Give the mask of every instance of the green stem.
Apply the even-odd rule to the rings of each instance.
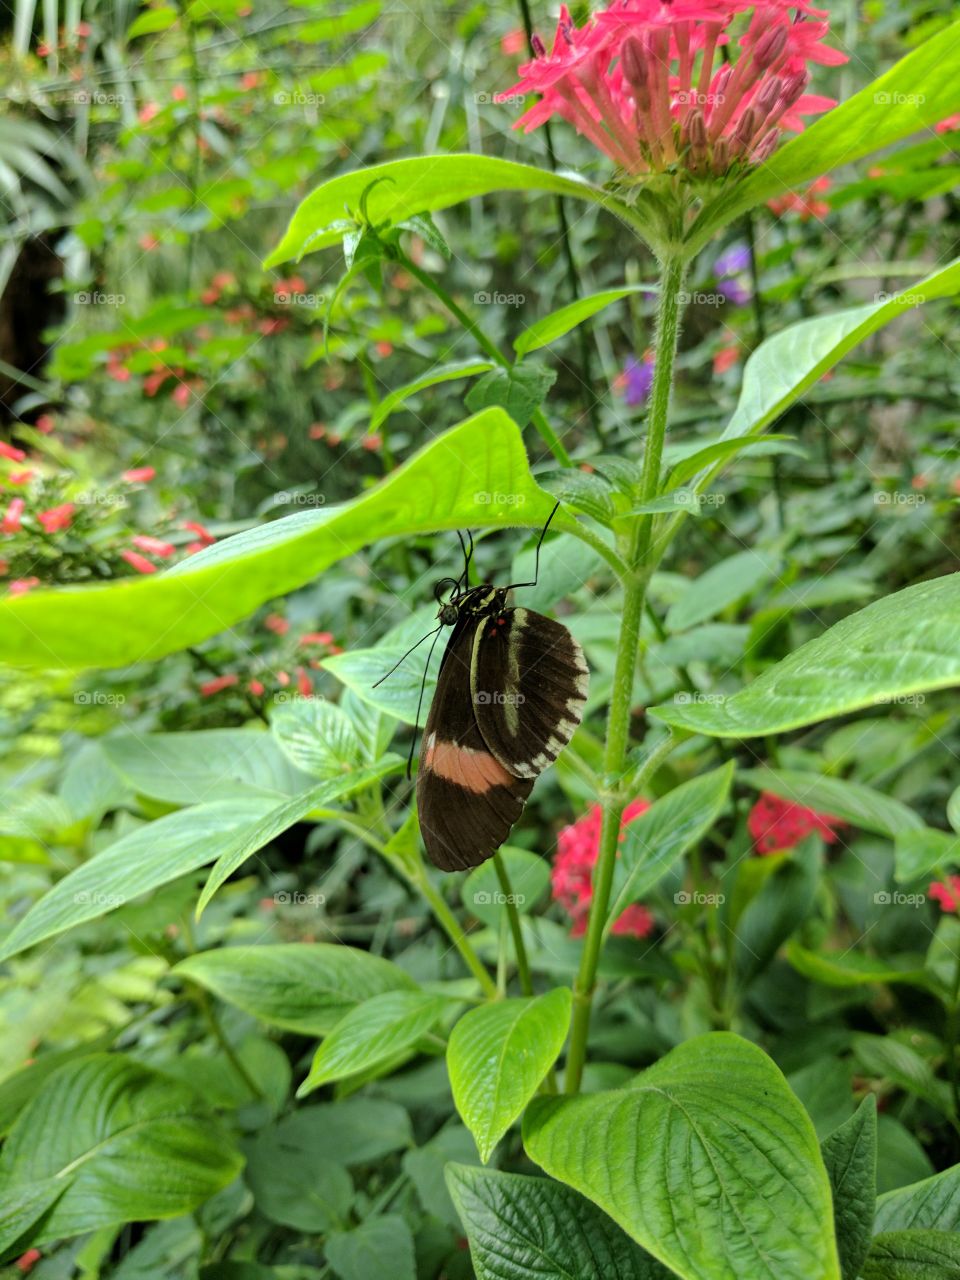
[[[421,866],[414,882],[424,895],[441,925],[445,930],[467,966],[479,983],[485,995],[495,1000],[498,996],[496,984],[479,959],[453,913],[441,895],[429,880],[425,869]]]
[[[262,1100],[264,1095],[262,1090],[246,1068],[231,1044],[219,1022],[208,994],[204,988],[194,985],[195,999],[213,1036],[238,1076],[249,1090],[253,1099]]]
[[[571,1038],[567,1061],[566,1092],[578,1093],[585,1063],[591,1009],[613,882],[623,810],[629,798],[621,785],[629,751],[632,697],[647,584],[653,567],[651,553],[652,516],[637,516],[623,541],[629,573],[624,580],[624,595],[603,763],[602,818],[598,857],[594,871],[592,900],[583,952],[574,987]],[[639,496],[640,502],[650,502],[658,495],[681,311],[681,292],[685,271],[684,259],[668,256],[661,265],[654,373],[647,423],[647,434]],[[672,734],[652,752],[634,782],[636,789],[649,778],[675,744]]]
[[[529,964],[522,932],[520,917],[508,872],[500,853],[496,852],[492,858],[505,900],[506,911],[513,940],[515,957],[521,989],[525,996],[533,996],[534,992]]]
[[[955,965],[950,1001],[947,1007],[946,1032],[946,1046],[948,1057],[948,1068],[955,1114],[960,1118],[960,1072],[957,1061],[958,1020],[960,1020],[960,1007],[960,956],[958,956]]]

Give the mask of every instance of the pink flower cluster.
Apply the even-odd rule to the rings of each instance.
[[[579,937],[585,932],[592,895],[592,872],[598,856],[602,818],[601,806],[595,804],[586,815],[573,824],[561,830],[558,837],[558,850],[551,873],[552,896],[568,913],[573,921],[572,936]],[[651,913],[642,904],[632,904],[619,916],[612,929],[613,934],[646,937],[652,931],[654,923]],[[650,807],[648,801],[637,799],[627,806],[622,816],[620,840],[624,837],[623,827]]]
[[[929,897],[940,904],[942,911],[950,913],[957,913],[960,908],[960,876],[950,875],[947,881],[933,881],[929,886],[928,893]]]
[[[835,65],[848,61],[845,55],[823,43],[828,30],[827,13],[802,0],[661,0],[618,0],[577,28],[564,4],[550,53],[535,36],[536,57],[519,67],[520,80],[497,100],[534,92],[541,98],[515,125],[532,131],[556,114],[570,123],[628,174],[638,176],[678,167],[695,176],[722,175],[736,165],[761,162],[770,156],[784,131],[802,132],[804,116],[829,110],[835,100],[805,93],[810,79],[807,63]],[[736,23],[739,36],[727,30]]]
[[[836,828],[846,825],[842,820],[824,815],[801,805],[790,802],[765,791],[753,806],[748,817],[748,829],[758,853],[767,854],[792,848],[812,832],[818,833],[826,844],[834,844],[838,838]]]

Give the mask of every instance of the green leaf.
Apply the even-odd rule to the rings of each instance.
[[[923,826],[898,832],[895,841],[895,878],[900,883],[909,883],[923,879],[944,869],[960,864],[960,837],[937,829]]]
[[[876,1102],[871,1094],[863,1100],[855,1114],[825,1139],[821,1145],[822,1156],[832,1187],[836,1232],[843,1280],[858,1280],[860,1269],[869,1251],[876,1196],[876,1170],[877,1148]]]
[[[789,801],[812,809],[823,815],[842,819],[859,827],[893,839],[901,833],[922,828],[922,820],[916,812],[892,797],[860,783],[797,770],[776,770],[761,768],[739,772],[738,777],[758,790],[770,792]]]
[[[751,207],[824,174],[841,164],[847,164],[912,134],[930,128],[956,107],[956,62],[954,53],[960,34],[960,23],[955,23],[932,37],[847,101],[828,112],[796,138],[777,150],[773,157],[739,184],[731,184],[719,198],[707,204],[687,236],[691,252],[703,246],[712,234]]]
[[[678,860],[710,830],[725,805],[733,776],[734,765],[732,761],[726,765],[685,782],[654,802],[648,810],[627,824],[615,875],[612,905],[608,913],[608,929],[630,904],[639,900],[657,885]]]
[[[269,799],[234,800],[200,805],[164,817],[136,829],[63,877],[29,910],[0,946],[0,959],[6,959],[27,948],[83,922],[100,917],[132,900],[209,862],[248,839],[250,833],[272,808]]]
[[[436,365],[417,378],[391,392],[382,399],[371,414],[370,426],[371,432],[381,426],[395,410],[420,391],[447,381],[456,380],[489,371],[493,368],[492,362],[485,360],[470,359],[441,365]]]
[[[714,565],[690,583],[683,595],[669,610],[666,619],[667,629],[672,632],[684,631],[710,619],[737,602],[751,595],[775,577],[779,566],[779,558],[751,550],[737,553]]]
[[[315,810],[321,809],[357,791],[366,789],[390,774],[403,768],[403,761],[389,754],[375,765],[364,769],[358,768],[323,782],[264,813],[262,819],[238,834],[237,838],[226,843],[210,873],[197,903],[196,912],[198,919],[220,886],[251,856],[289,828]]]
[[[434,211],[495,191],[542,191],[602,202],[603,192],[575,178],[554,174],[549,170],[477,154],[429,155],[396,160],[341,175],[323,183],[299,204],[281,241],[263,263],[267,269],[340,241],[345,210],[355,215],[365,192],[368,219],[373,226],[395,225],[418,213]]]
[[[451,1164],[446,1169],[447,1184],[468,1237],[477,1280],[627,1280],[670,1280],[671,1274],[633,1241],[608,1217],[567,1186],[551,1180]]]
[[[296,696],[283,702],[278,699],[271,716],[271,732],[282,751],[300,770],[326,779],[355,769],[362,755],[361,742],[350,718],[340,707],[323,698]]]
[[[776,1275],[777,1280],[838,1280],[840,1274],[833,1231],[831,1190],[811,1121],[774,1063],[756,1046],[730,1033],[713,1033],[688,1040],[638,1076],[632,1088],[570,1099],[534,1099],[524,1117],[523,1132],[527,1153],[549,1173],[590,1198],[638,1242],[684,1280],[743,1280],[748,1276]]]
[[[548,345],[610,305],[632,294],[657,292],[656,284],[640,284],[608,289],[580,298],[543,317],[518,335],[513,344],[514,350],[519,357]]]
[[[306,1233],[327,1232],[346,1223],[354,1195],[353,1182],[345,1167],[331,1156],[332,1148],[325,1144],[318,1147],[290,1141],[290,1134],[281,1137],[278,1127],[261,1131],[247,1149],[246,1179],[254,1195],[257,1209],[272,1222]]]
[[[416,991],[416,983],[401,969],[376,955],[340,944],[302,943],[249,946],[232,946],[193,954],[175,966],[172,973],[195,981],[221,999],[270,1024],[305,1034],[328,1034],[348,1011],[376,996],[395,990]]]
[[[960,1238],[954,1233],[918,1230],[886,1233],[877,1236],[861,1272],[862,1280],[955,1280],[960,1271]]]
[[[45,1179],[37,1183],[28,1183],[6,1192],[0,1211],[0,1258],[20,1252],[30,1239],[27,1234],[50,1208],[66,1189],[66,1184],[49,1179]]]
[[[504,845],[499,852],[507,871],[518,912],[522,914],[530,913],[542,898],[550,882],[551,864],[546,858],[519,848]],[[461,900],[469,912],[492,928],[499,928],[506,909],[506,904],[493,860],[488,860],[472,870],[465,879],[461,888]]]
[[[465,398],[466,407],[475,412],[496,406],[501,406],[520,427],[525,426],[537,408],[541,405],[557,376],[556,371],[539,364],[530,364],[505,368],[495,367],[471,387]]]
[[[923,968],[903,969],[887,961],[852,951],[832,953],[821,951],[814,952],[804,948],[794,939],[786,947],[786,956],[794,970],[813,981],[835,988],[854,988],[867,985],[900,983],[930,989],[930,980]]]
[[[951,1090],[946,1082],[937,1078],[930,1063],[910,1046],[890,1036],[859,1034],[852,1039],[854,1052],[865,1073],[879,1079],[888,1079],[900,1088],[922,1099],[949,1117],[955,1114]]]
[[[179,16],[175,8],[165,6],[149,10],[138,15],[126,30],[126,40],[132,40],[142,35],[155,34],[167,30],[177,22]]]
[[[177,806],[231,798],[246,799],[252,795],[281,796],[303,791],[310,778],[291,765],[269,733],[256,729],[215,729],[185,732],[113,735],[102,740],[103,749],[114,768],[136,793]]]
[[[336,1025],[317,1050],[308,1076],[296,1095],[301,1097],[323,1084],[365,1071],[412,1048],[435,1024],[449,1007],[449,999],[417,990],[409,991],[391,991],[372,997],[348,1012]]]
[[[429,640],[413,653],[395,670],[391,670],[410,648],[413,641],[406,638],[402,644],[391,636],[372,648],[352,650],[324,659],[324,667],[366,704],[412,726],[416,720],[418,704],[421,710],[430,705],[445,644],[442,634],[431,655],[428,668]],[[435,622],[426,623],[422,634],[425,638],[437,626]],[[423,699],[421,704],[421,683],[423,687]],[[389,672],[389,677],[378,683]]]
[[[649,709],[653,716],[673,726],[717,737],[745,738],[783,732],[904,696],[960,684],[960,654],[955,641],[960,622],[960,574],[953,574],[914,585],[874,603],[848,617],[762,673],[752,684],[731,697],[709,703],[663,705]]]
[[[954,832],[960,833],[960,787],[956,787],[947,801],[946,813],[947,819]]]
[[[523,1111],[559,1055],[568,1032],[572,999],[570,989],[563,987],[536,998],[520,998],[496,1001],[467,1012],[455,1025],[447,1047],[447,1063],[455,1104],[464,1122],[473,1135],[482,1161],[486,1163],[498,1142]]]
[[[385,480],[349,503],[296,514],[227,538],[166,573],[88,587],[42,590],[0,600],[0,660],[14,666],[73,669],[116,666],[154,659],[196,643],[227,628],[265,602],[306,584],[331,565],[378,539],[456,528],[541,527],[555,504],[531,477],[520,431],[502,410],[493,407],[435,438]],[[555,529],[576,532],[578,522],[561,511],[553,520]],[[470,468],[451,464],[469,456]]]
[[[757,894],[751,899],[737,922],[733,948],[735,972],[739,983],[745,986],[765,970],[781,946],[799,927],[812,910],[819,877],[820,866],[815,842],[810,840],[782,861],[765,881]]]
[[[235,1178],[243,1162],[228,1137],[190,1089],[122,1055],[96,1054],[59,1067],[19,1115],[0,1156],[0,1193],[4,1201],[21,1189],[47,1183],[63,1191],[31,1242],[37,1244],[127,1222],[173,1217],[190,1212]]]
[[[768,434],[761,439],[747,438],[721,440],[697,448],[675,463],[670,472],[667,483],[672,491],[714,462],[727,460],[738,454],[747,453],[756,456],[772,456],[780,454],[792,454],[805,457],[807,452],[793,440],[792,436]]]
[[[878,1232],[924,1229],[957,1232],[960,1227],[960,1163],[929,1178],[888,1192],[880,1197],[877,1202],[874,1229]]]
[[[371,1217],[349,1232],[332,1234],[324,1244],[324,1253],[333,1271],[343,1280],[368,1280],[372,1277],[389,1276],[391,1280],[416,1280],[417,1275],[413,1236],[404,1218],[398,1214],[387,1214],[377,1217]]]
[[[365,1096],[298,1108],[278,1122],[275,1129],[279,1145],[310,1148],[335,1153],[342,1162],[350,1166],[369,1164],[397,1151],[413,1147],[413,1134],[409,1115],[403,1106],[385,1099]]]

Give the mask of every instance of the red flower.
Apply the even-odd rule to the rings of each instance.
[[[521,117],[516,126],[532,131],[555,114],[567,121],[633,176],[661,171],[679,163],[691,174],[723,174],[733,165],[764,162],[773,152],[782,131],[803,131],[803,116],[829,110],[834,101],[805,94],[808,62],[835,65],[847,61],[846,56],[821,42],[829,29],[825,13],[804,2],[789,4],[784,0],[621,0],[577,27],[563,4],[551,52],[535,37],[536,57],[520,67],[520,81],[497,99],[535,92],[541,100]],[[736,18],[750,12],[748,28],[738,37],[726,30]],[[721,60],[717,54],[721,48],[738,56]]]
[[[960,876],[954,875],[949,877],[949,882],[931,882],[928,891],[929,897],[940,903],[942,910],[946,912],[955,913],[960,909]]]
[[[138,114],[138,119],[141,124],[147,124],[155,118],[160,113],[160,105],[154,102],[148,102],[143,106]]]
[[[247,684],[248,692],[255,696],[262,696],[265,691],[265,687],[261,681],[254,679]]]
[[[149,535],[137,535],[132,538],[133,545],[146,553],[163,558],[168,558],[176,553],[176,548],[173,544]]]
[[[829,203],[816,197],[829,189],[833,183],[829,177],[823,176],[814,181],[805,193],[790,192],[782,196],[767,201],[768,208],[778,216],[788,212],[797,212],[804,222],[812,217],[823,218],[831,211]]]
[[[277,614],[268,614],[264,621],[264,627],[279,636],[286,635],[290,628],[290,622],[285,618]]]
[[[748,817],[748,829],[754,841],[756,851],[762,855],[793,848],[810,833],[817,832],[826,843],[833,844],[838,840],[836,828],[847,825],[843,820],[819,813],[801,805],[790,802],[765,791],[753,806]]]
[[[361,447],[365,450],[371,452],[377,452],[382,448],[383,440],[381,435],[377,433],[373,433],[364,436],[361,441]]]
[[[239,681],[239,676],[233,672],[216,677],[200,686],[199,691],[202,696],[211,696],[227,688],[235,686]]]
[[[19,596],[27,593],[39,584],[39,579],[36,577],[28,577],[30,578],[14,580],[10,582],[8,590],[10,596]]]
[[[323,439],[326,433],[326,425],[321,423],[314,423],[309,427],[308,434],[310,439],[316,440]]]
[[[563,906],[573,921],[572,936],[580,936],[585,932],[592,895],[592,872],[598,856],[602,817],[600,805],[594,805],[589,812],[572,825],[562,829],[558,836],[558,851],[554,861],[551,878],[553,899]],[[644,906],[636,904],[625,910],[613,925],[613,933],[644,937],[653,929],[653,917]],[[650,807],[647,801],[638,798],[625,808],[621,821],[621,828]],[[621,829],[620,840],[625,834]]]
[[[0,441],[0,456],[14,462],[20,462],[24,461],[27,455],[24,451],[4,441]]]
[[[188,531],[194,533],[199,539],[201,544],[206,545],[214,543],[216,539],[203,525],[198,522],[192,521],[184,521],[181,526]]]
[[[150,466],[139,467],[125,471],[122,475],[122,479],[128,483],[147,483],[151,481],[155,478],[156,472],[154,468]]]
[[[719,376],[738,363],[740,356],[738,344],[732,344],[723,347],[714,354],[713,361],[713,372]]]
[[[151,574],[156,572],[156,566],[142,555],[135,551],[128,550],[124,550],[120,553],[122,559],[126,562],[139,573],[144,574]]]
[[[21,527],[21,518],[25,505],[23,498],[12,499],[0,524],[0,533],[11,534],[18,532]]]
[[[178,83],[174,85],[171,91],[171,97],[173,101],[180,102],[187,101],[188,93],[186,86]]]
[[[526,36],[523,28],[515,28],[503,36],[500,43],[502,52],[508,56],[514,56],[523,52],[526,47]]]
[[[10,484],[18,485],[28,483],[36,473],[33,469],[23,469],[25,470],[8,473],[7,479]]]
[[[298,689],[301,695],[305,697],[310,697],[313,693],[313,687],[311,679],[308,673],[301,667],[297,667],[297,679]]]
[[[960,113],[955,113],[938,122],[935,126],[935,133],[940,134],[960,130]]]
[[[37,519],[47,533],[53,533],[68,528],[71,523],[76,509],[74,504],[68,502],[38,513]]]
[[[312,632],[303,634],[299,639],[298,643],[302,646],[313,645],[329,645],[333,640],[333,633],[326,631],[320,632]]]
[[[41,1259],[42,1255],[41,1251],[36,1248],[30,1248],[17,1259],[15,1264],[17,1268],[21,1273],[25,1274],[29,1273],[37,1262]]]
[[[55,427],[55,420],[52,414],[43,414],[37,417],[35,425],[37,430],[43,434],[48,434],[52,433]]]

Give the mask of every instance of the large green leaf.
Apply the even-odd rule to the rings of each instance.
[[[326,1037],[316,1053],[308,1076],[298,1091],[298,1098],[327,1082],[355,1075],[394,1057],[415,1045],[437,1022],[449,1006],[448,998],[417,990],[396,990],[372,997],[348,1012]]]
[[[561,1182],[452,1164],[446,1168],[446,1181],[468,1237],[477,1280],[668,1280],[672,1274],[630,1239],[611,1219]]]
[[[954,23],[902,58],[896,65],[847,101],[829,112],[775,153],[768,162],[706,206],[688,234],[691,250],[701,247],[712,234],[751,207],[912,134],[929,128],[956,108],[957,43],[960,38],[960,23]]]
[[[733,776],[733,761],[722,767],[683,783],[658,800],[646,811],[627,825],[615,874],[612,906],[608,914],[608,925],[612,925],[627,906],[641,898],[653,888],[688,849],[705,836],[716,820],[726,801]]]
[[[960,1229],[960,1163],[921,1182],[906,1185],[882,1195],[877,1202],[874,1226],[877,1232],[925,1229],[956,1232]]]
[[[32,1243],[75,1235],[118,1223],[173,1217],[190,1212],[236,1177],[243,1160],[191,1089],[121,1055],[97,1054],[60,1067],[23,1110],[6,1141],[0,1161],[0,1195],[5,1200],[21,1188],[43,1184],[65,1187]]]
[[[491,1002],[468,1012],[456,1023],[447,1047],[447,1063],[454,1100],[463,1121],[473,1134],[481,1159],[486,1163],[495,1146],[521,1113],[559,1055],[566,1038],[570,1020],[571,992],[565,986],[536,998],[520,998]]]
[[[0,1211],[0,1259],[16,1253],[28,1238],[26,1234],[64,1192],[67,1187],[53,1179],[45,1179],[37,1183],[26,1183],[6,1191]]]
[[[766,671],[746,688],[724,700],[702,703],[663,705],[649,709],[651,714],[673,726],[717,737],[745,738],[781,732],[913,694],[960,684],[960,652],[955,641],[960,623],[960,575],[952,574],[908,587],[849,616]]]
[[[876,1195],[877,1128],[875,1099],[870,1094],[861,1104],[856,1113],[825,1139],[821,1145],[822,1156],[831,1182],[836,1228],[843,1280],[858,1280],[861,1266],[869,1250]]]
[[[296,1132],[277,1126],[260,1132],[247,1149],[247,1166],[245,1177],[253,1192],[258,1210],[269,1220],[305,1233],[326,1232],[347,1222],[354,1193],[352,1178],[338,1158],[343,1153],[327,1143],[308,1143],[299,1141]]]
[[[340,1280],[368,1280],[372,1277],[389,1276],[391,1280],[416,1280],[417,1275],[413,1236],[405,1219],[399,1214],[388,1214],[378,1217],[370,1216],[352,1231],[332,1234],[325,1243],[324,1250],[328,1262]]]
[[[78,924],[99,917],[137,897],[211,861],[248,839],[250,833],[272,808],[271,800],[253,798],[245,800],[216,801],[171,814],[130,832],[58,881],[28,912],[7,937],[0,949],[1,960]]]
[[[524,1142],[529,1155],[552,1175],[589,1197],[646,1249],[685,1280],[744,1280],[746,1276],[786,1280],[839,1280],[840,1273],[833,1228],[831,1191],[811,1120],[773,1062],[758,1047],[730,1033],[715,1033],[687,1040],[638,1077],[632,1088],[566,1099],[534,1099],[523,1118]]]
[[[657,285],[637,284],[603,290],[578,299],[540,319],[519,334],[513,344],[515,352],[520,357],[548,345],[605,308],[627,296],[638,293],[653,293],[657,291]]]
[[[496,191],[542,191],[602,202],[604,193],[579,178],[555,174],[549,170],[478,154],[449,154],[400,159],[342,174],[320,185],[299,204],[280,243],[265,260],[264,266],[269,268],[340,241],[346,228],[345,220],[359,213],[361,199],[367,192],[366,209],[368,221],[375,226],[385,223],[396,225],[415,214],[442,209],[469,199]]]
[[[918,830],[913,828],[898,833],[895,842],[895,877],[898,882],[905,883],[924,879],[943,868],[954,866],[960,862],[960,836],[922,825]]]
[[[378,539],[464,527],[541,527],[553,508],[553,499],[536,485],[531,475],[519,429],[501,409],[491,407],[437,437],[381,483],[349,503],[286,517],[221,541],[168,572],[150,577],[127,578],[96,586],[42,590],[0,600],[0,660],[14,666],[75,669],[120,666],[161,657],[226,629],[266,601],[301,587],[332,564]],[[552,526],[576,532],[577,521],[558,511]]]
[[[171,972],[195,981],[221,999],[270,1024],[305,1034],[327,1034],[347,1012],[362,1002],[392,990],[416,991],[416,983],[402,970],[379,956],[336,943],[254,945],[234,946],[197,953],[180,962]]]
[[[738,777],[761,791],[767,791],[794,803],[810,808],[821,814],[842,819],[859,827],[893,839],[901,833],[922,828],[924,823],[916,812],[894,798],[861,783],[797,770],[759,769],[740,771]]]
[[[861,1272],[862,1280],[955,1280],[960,1273],[960,1237],[951,1232],[916,1230],[883,1233],[877,1236]]]

